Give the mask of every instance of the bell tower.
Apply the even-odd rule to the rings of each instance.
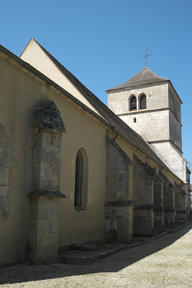
[[[163,78],[158,76],[146,67],[126,82],[113,88],[107,90],[108,96],[108,107],[128,125],[145,139],[152,147],[155,151],[164,161],[167,166],[181,179],[186,183],[186,161],[182,157],[181,118],[181,106],[182,102],[169,79]]]

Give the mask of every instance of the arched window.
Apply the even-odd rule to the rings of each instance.
[[[75,194],[74,205],[78,207],[81,207],[82,194],[82,190],[83,172],[83,157],[81,152],[79,151],[77,152],[76,161],[76,167],[75,184]]]
[[[88,162],[87,155],[85,149],[81,148],[77,151],[76,159],[76,163],[75,180],[75,189],[74,202],[74,206],[76,210],[86,210],[87,206],[87,198],[88,178]]]
[[[140,98],[140,109],[146,109],[146,95],[143,94]]]
[[[136,97],[134,96],[132,96],[130,100],[130,110],[136,110],[137,108],[137,104]]]

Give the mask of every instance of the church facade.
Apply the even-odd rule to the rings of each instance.
[[[173,223],[177,220],[186,220],[189,209],[188,197],[189,177],[190,173],[182,156],[180,99],[169,80],[158,77],[153,72],[146,68],[136,76],[135,82],[130,79],[131,86],[116,87],[108,90],[109,108],[104,104],[35,40],[31,40],[19,58],[0,45],[0,86],[1,92],[0,121],[0,266],[27,261],[34,263],[40,263],[54,259],[58,254],[58,248],[67,245],[101,240],[128,243],[134,235],[148,235]]]

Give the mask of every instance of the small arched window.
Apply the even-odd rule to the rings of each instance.
[[[88,163],[86,151],[82,148],[80,148],[77,152],[76,158],[76,162],[75,181],[75,189],[74,202],[74,206],[76,210],[86,210],[87,206],[87,197],[88,177]]]
[[[76,161],[76,167],[75,184],[75,194],[74,205],[77,207],[81,207],[82,194],[82,190],[83,172],[83,157],[81,152],[79,151],[77,152]]]
[[[146,109],[146,95],[143,94],[140,98],[140,109]]]
[[[137,105],[136,98],[135,96],[132,96],[130,100],[130,110],[136,110],[137,109]]]

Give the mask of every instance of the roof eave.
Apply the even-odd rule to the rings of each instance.
[[[138,88],[145,87],[150,85],[154,85],[166,83],[169,83],[170,81],[168,78],[167,80],[157,81],[149,83],[143,84],[133,85],[125,87],[122,87],[122,88],[117,86],[113,88],[111,88],[105,91],[108,93],[113,92],[115,92],[129,90],[133,89],[134,88]]]

